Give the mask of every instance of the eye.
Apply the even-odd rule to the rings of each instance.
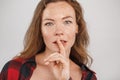
[[[50,26],[55,25],[51,22],[48,22],[44,24],[46,26]]]
[[[63,23],[66,24],[71,24],[72,22],[73,21],[67,20]]]

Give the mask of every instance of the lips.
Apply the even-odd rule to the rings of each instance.
[[[64,45],[68,42],[64,40],[60,40],[60,42]],[[57,41],[52,42],[55,44],[57,44]]]
[[[62,44],[64,44],[68,41],[63,40],[60,40]]]

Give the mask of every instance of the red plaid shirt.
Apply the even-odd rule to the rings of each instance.
[[[24,60],[19,58],[17,59],[12,60],[10,61],[6,64],[5,65],[2,70],[0,74],[0,80],[30,80],[31,77],[34,69],[35,69],[36,66],[35,57],[32,57],[32,58]],[[81,67],[82,73],[82,79],[80,80],[97,80],[97,79],[94,72],[89,69],[84,65],[79,66]],[[70,80],[72,80],[71,78]]]

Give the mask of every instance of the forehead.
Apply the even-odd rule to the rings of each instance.
[[[57,17],[61,18],[66,16],[70,16],[74,18],[75,16],[75,12],[73,7],[68,3],[64,1],[60,1],[58,2],[54,2],[47,4],[47,5],[44,11],[43,12],[43,18],[47,18],[45,17],[49,18],[47,17],[57,18]]]

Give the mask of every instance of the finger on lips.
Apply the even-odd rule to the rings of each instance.
[[[58,38],[57,42],[61,55],[62,53],[65,57],[65,49],[63,45],[59,39]]]
[[[63,45],[59,39],[58,38],[57,43],[59,48],[59,52],[56,52],[52,54],[45,59],[44,60],[46,65],[47,65],[51,62],[53,62],[60,63],[58,62],[64,63],[65,51],[65,49]]]

